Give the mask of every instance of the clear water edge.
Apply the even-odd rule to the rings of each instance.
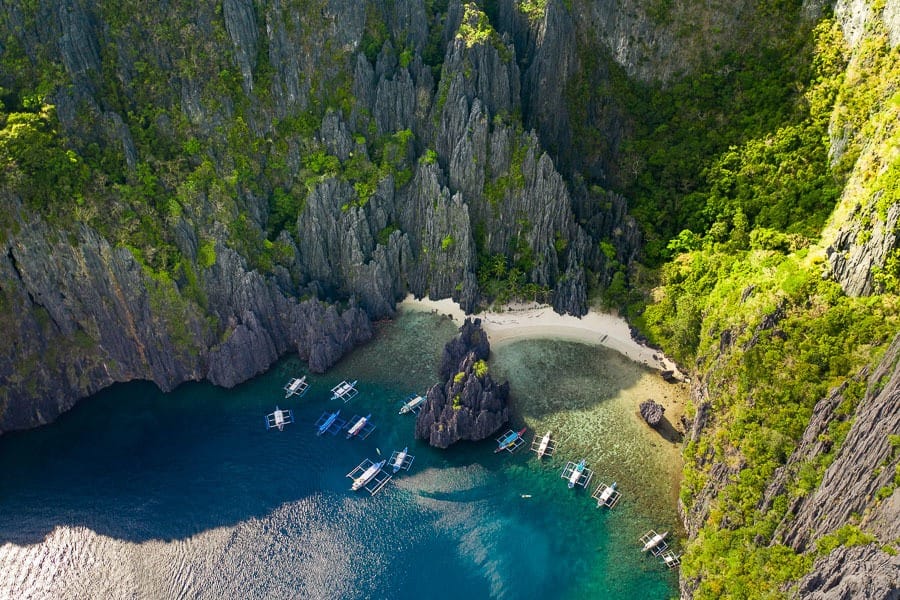
[[[359,349],[324,376],[310,376],[313,385],[304,399],[283,401],[282,385],[305,370],[296,359],[285,359],[264,375],[229,391],[190,383],[167,395],[145,382],[116,386],[82,403],[52,426],[0,438],[0,596],[44,598],[106,597],[499,598],[667,598],[676,595],[676,576],[639,551],[637,539],[646,529],[679,531],[675,506],[680,465],[679,449],[642,424],[635,413],[638,402],[660,392],[659,376],[613,352],[568,342],[520,341],[495,348],[490,364],[494,375],[512,382],[514,426],[529,426],[528,438],[550,429],[565,441],[553,458],[540,462],[523,446],[516,455],[494,455],[490,440],[439,451],[413,440],[413,417],[396,415],[404,396],[433,384],[443,343],[456,332],[451,321],[429,313],[408,313],[380,326],[376,340]],[[372,414],[378,428],[366,442],[313,434],[312,424],[321,413],[338,405],[328,400],[328,389],[343,379],[359,379],[361,394],[341,411]],[[346,474],[365,457],[375,460],[407,445],[416,458],[410,473],[396,477],[375,498],[350,492]],[[583,457],[596,472],[593,488],[600,479],[617,481],[625,497],[614,511],[597,509],[587,490],[569,491],[559,474],[566,461]],[[262,417],[276,405],[293,408],[298,422],[279,433],[264,431]]]

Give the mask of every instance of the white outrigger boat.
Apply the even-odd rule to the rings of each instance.
[[[592,495],[592,498],[596,499],[598,507],[603,506],[612,509],[618,502],[621,497],[621,492],[616,489],[617,483],[613,482],[611,485],[607,485],[601,482]]]
[[[285,398],[289,398],[294,395],[303,396],[308,389],[309,385],[306,380],[306,376],[299,378],[293,378],[283,387],[286,393]]]
[[[333,435],[335,435],[345,427],[347,421],[339,417],[340,409],[332,413],[324,412],[315,423],[317,430],[317,435],[321,435],[327,432]]]
[[[331,389],[332,395],[332,400],[340,399],[347,403],[358,394],[358,390],[356,389],[357,381],[349,382],[345,380]]]
[[[551,439],[551,431],[548,431],[542,438],[538,439],[537,435],[532,439],[531,450],[535,452],[540,460],[544,456],[552,456],[552,455],[557,447],[557,442]]]
[[[415,457],[408,454],[408,447],[404,447],[403,451],[394,451],[392,454],[389,462],[393,469],[393,473],[397,473],[401,469],[408,471]]]
[[[586,487],[590,481],[594,472],[586,467],[586,459],[582,459],[577,464],[569,460],[562,472],[561,477],[567,480],[568,488],[571,489],[577,486]]]
[[[413,394],[406,399],[398,414],[406,414],[411,412],[417,414],[419,410],[421,410],[422,406],[425,401],[425,397],[417,394]]]
[[[359,489],[371,481],[384,465],[386,461],[382,460],[377,463],[372,464],[359,476],[355,478],[352,484],[351,488],[354,492]]]
[[[366,439],[376,427],[376,426],[369,421],[371,414],[363,417],[356,415],[349,421],[353,424],[348,428],[346,438],[349,439],[355,436],[361,439]]]
[[[289,409],[280,409],[277,405],[274,412],[267,415],[265,419],[267,430],[276,428],[280,431],[283,431],[284,425],[289,424],[294,422],[294,417],[292,411]]]
[[[359,465],[346,475],[353,480],[351,487],[351,491],[356,491],[362,488],[366,489],[372,495],[380,491],[392,476],[382,470],[386,462],[384,459],[376,463],[367,458],[362,461]]]
[[[669,548],[665,540],[668,534],[667,530],[661,534],[656,533],[654,530],[650,530],[642,536],[641,535],[640,541],[643,545],[642,552],[650,551],[654,556],[658,556],[663,552]]]
[[[675,554],[672,550],[661,553],[661,557],[665,565],[670,569],[672,569],[680,565],[680,555]]]

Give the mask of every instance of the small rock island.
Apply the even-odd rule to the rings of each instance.
[[[480,320],[467,318],[459,330],[459,334],[445,346],[439,375],[444,382],[436,384],[429,389],[424,407],[417,416],[415,435],[417,439],[427,440],[433,447],[446,448],[460,440],[478,441],[489,437],[508,421],[509,383],[505,382],[501,384],[496,383],[488,372],[487,361],[490,351],[490,346]]]

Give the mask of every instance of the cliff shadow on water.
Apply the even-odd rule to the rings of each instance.
[[[312,386],[303,398],[284,399],[282,387],[290,378],[309,372],[297,357],[281,360],[267,373],[229,390],[203,383],[187,383],[166,394],[147,381],[115,385],[83,401],[50,425],[27,432],[13,432],[0,439],[0,544],[41,544],[56,527],[85,527],[101,535],[138,543],[150,540],[184,540],[200,532],[265,517],[284,505],[300,502],[320,494],[342,495],[348,486],[345,473],[367,456],[376,457],[376,448],[386,448],[407,428],[412,443],[412,422],[396,415],[404,390],[420,390],[436,381],[441,347],[456,329],[450,320],[427,314],[414,314],[397,321],[376,322],[376,341],[361,347],[323,376],[306,374]],[[381,427],[362,445],[344,439],[344,435],[315,437],[313,424],[323,411],[339,409],[344,418],[369,412]],[[278,406],[292,409],[297,421],[280,432],[265,430],[264,416]],[[359,381],[360,395],[348,405],[329,400],[331,388],[343,379]]]

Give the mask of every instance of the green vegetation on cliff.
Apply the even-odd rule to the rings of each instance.
[[[813,41],[791,61],[760,60],[750,71],[735,73],[725,80],[713,78],[667,90],[652,105],[666,118],[652,127],[653,135],[635,141],[632,150],[647,158],[648,169],[630,187],[637,201],[635,212],[650,230],[649,260],[662,263],[653,297],[637,320],[646,335],[699,377],[710,404],[709,422],[699,440],[687,443],[681,501],[689,516],[699,496],[710,503],[695,539],[688,544],[681,571],[697,598],[779,597],[811,568],[814,557],[784,546],[776,534],[791,501],[815,490],[852,424],[848,418],[834,420],[825,435],[831,449],[789,476],[787,489],[769,501],[762,500],[777,469],[785,464],[810,421],[814,405],[833,388],[849,383],[839,414],[851,415],[862,391],[852,378],[877,358],[900,327],[900,299],[888,293],[853,299],[825,277],[824,251],[819,238],[849,178],[863,143],[897,144],[882,131],[872,139],[868,121],[885,99],[884,82],[897,79],[897,64],[885,69],[891,51],[882,33],[867,40],[865,72],[846,82],[848,49],[835,22],[825,19],[811,31]],[[875,198],[887,205],[898,201],[896,183],[884,182],[896,168],[896,158],[891,168],[862,177],[869,194],[856,197],[865,205]],[[854,132],[837,161],[829,153],[829,122],[833,128],[836,114]],[[690,120],[729,107],[736,110],[720,126],[697,132]],[[839,532],[818,546],[852,545],[851,537]],[[731,80],[740,82],[742,102],[763,98],[762,104],[738,106]],[[713,465],[728,469],[725,479],[713,480]],[[677,118],[663,107],[674,100]],[[892,282],[881,289],[892,292]]]

